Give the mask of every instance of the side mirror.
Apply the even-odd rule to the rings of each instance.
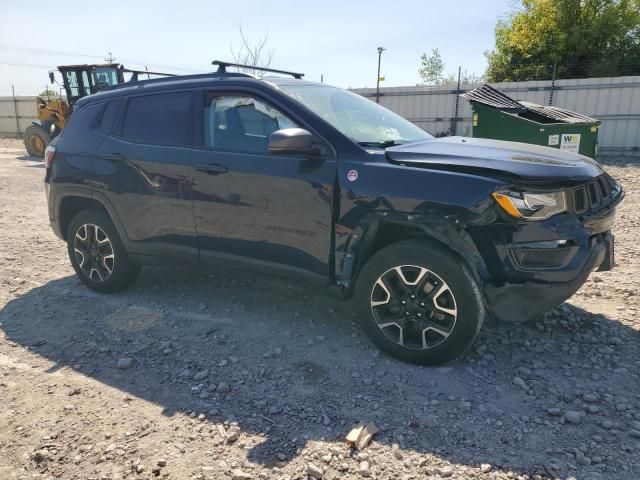
[[[287,128],[273,132],[269,137],[268,146],[270,153],[291,154],[312,154],[317,153],[317,149],[314,143],[314,138],[312,134],[306,130],[301,128]]]
[[[54,77],[54,73],[53,71],[49,71],[48,74],[50,81],[51,84],[54,84],[55,79]]]

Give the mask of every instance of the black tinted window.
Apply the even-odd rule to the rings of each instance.
[[[104,103],[100,103],[98,104],[91,104],[83,107],[75,111],[74,112],[68,126],[63,130],[64,140],[76,143],[78,145],[76,142],[84,143],[88,137],[88,132],[95,129],[99,120],[104,107],[105,107]]]
[[[123,127],[123,136],[135,142],[156,144],[175,145],[188,145],[188,133],[190,121],[190,106],[191,92],[181,92],[132,97],[129,101]]]
[[[117,113],[121,102],[120,98],[119,100],[114,100],[107,103],[98,128],[102,131],[107,132],[107,133],[111,131]]]
[[[268,153],[268,139],[269,135],[279,129],[297,127],[295,123],[282,113],[261,100],[248,96],[220,96],[212,99],[204,109],[204,137],[206,146],[231,151]]]

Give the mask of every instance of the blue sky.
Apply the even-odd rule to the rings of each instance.
[[[417,72],[420,54],[439,47],[448,73],[456,71],[459,64],[470,72],[481,73],[487,65],[483,51],[493,48],[495,23],[512,9],[513,0],[460,0],[456,1],[410,0],[383,1],[291,0],[128,1],[114,0],[102,2],[68,0],[50,5],[37,0],[1,1],[0,7],[0,95],[10,94],[12,82],[18,92],[26,94],[42,90],[47,82],[47,69],[60,64],[99,62],[109,51],[127,67],[166,70],[170,67],[184,68],[174,73],[206,72],[211,70],[210,62],[214,59],[231,59],[230,45],[239,43],[238,22],[242,25],[249,40],[268,34],[268,46],[275,51],[272,67],[304,72],[309,80],[318,80],[323,73],[325,82],[343,87],[375,87],[378,45],[387,48],[382,57],[383,86],[416,85],[420,80]],[[96,57],[33,52],[24,48],[89,55]],[[10,65],[6,63],[18,63],[44,66],[40,68]]]

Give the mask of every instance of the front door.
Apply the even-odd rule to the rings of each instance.
[[[257,95],[239,92],[235,93],[207,93],[203,98],[203,145],[192,152],[194,214],[201,258],[205,263],[225,261],[237,267],[243,264],[273,271],[273,267],[289,271],[310,272],[326,277],[329,272],[329,257],[331,246],[331,202],[336,163],[334,158],[317,159],[296,155],[271,154],[268,149],[268,137],[276,130],[298,126],[290,116]]]

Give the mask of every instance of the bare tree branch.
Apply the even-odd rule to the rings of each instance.
[[[254,44],[246,37],[241,23],[237,23],[241,41],[237,51],[231,43],[230,48],[231,54],[235,63],[264,68],[269,68],[274,56],[275,50],[267,48],[268,38],[268,32],[263,36],[259,36]],[[264,75],[264,71],[254,70],[250,68],[238,68],[239,71],[260,76]]]

